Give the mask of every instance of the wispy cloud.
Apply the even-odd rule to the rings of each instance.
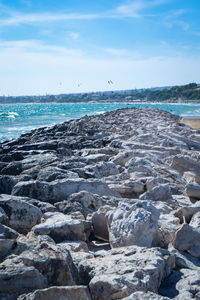
[[[134,1],[129,1],[124,4],[121,5],[116,8],[116,11],[122,15],[122,16],[131,17],[137,18],[142,16],[143,15],[143,11],[147,9],[162,5],[170,1],[168,0],[136,0]]]
[[[62,55],[79,58],[77,57],[83,57],[83,51],[79,49],[75,49],[69,48],[62,46],[49,45],[40,40],[21,40],[17,41],[13,40],[15,41],[0,41],[0,47],[1,51],[13,51],[20,52],[22,51],[28,53],[44,53],[56,55]]]
[[[0,27],[7,26],[13,26],[23,24],[40,24],[45,23],[66,21],[75,20],[86,20],[107,19],[120,18],[124,17],[133,18],[137,18],[141,16],[143,11],[150,8],[157,6],[162,5],[170,1],[171,0],[136,0],[134,1],[127,1],[119,6],[110,11],[106,11],[98,13],[55,13],[49,12],[27,13],[23,13],[16,10],[12,10],[8,7],[4,5],[0,4],[0,15],[2,15],[0,22]],[[27,1],[27,5],[30,2],[26,0],[22,1]]]
[[[53,13],[36,13],[26,14],[16,13],[16,14],[10,17],[1,19],[1,26],[7,26],[23,24],[29,24],[42,23],[55,22],[71,20],[91,20],[105,17],[104,15],[98,14],[73,14]]]
[[[182,28],[185,32],[186,31],[190,28],[190,24],[189,23],[182,20],[181,17],[187,13],[188,13],[188,11],[184,9],[179,9],[177,10],[171,11],[164,19],[164,24],[166,27],[170,29],[174,27],[174,26],[178,26]]]

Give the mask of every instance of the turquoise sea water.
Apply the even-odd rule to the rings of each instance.
[[[88,115],[103,113],[104,112],[126,107],[140,107],[147,106],[159,108],[163,109],[180,116],[193,116],[200,117],[200,104],[180,104],[140,103],[129,104],[125,103],[71,103],[69,104],[10,104],[0,105],[0,141],[10,140],[10,139],[18,137],[20,134],[31,131],[33,129],[41,127],[54,125],[72,119],[79,118],[87,114]]]

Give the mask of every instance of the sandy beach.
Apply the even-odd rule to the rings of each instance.
[[[200,129],[200,118],[198,117],[192,117],[188,118],[182,118],[182,122],[190,126],[194,129]]]

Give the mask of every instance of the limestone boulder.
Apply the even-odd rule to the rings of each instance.
[[[199,299],[200,293],[200,272],[196,270],[184,269],[180,269],[182,270],[172,271],[171,275],[163,281],[159,290],[159,295],[170,297],[168,298],[178,300],[195,299]]]
[[[21,262],[28,267],[34,267],[46,278],[48,286],[59,285],[57,286],[68,285],[66,286],[78,284],[78,277],[77,270],[73,262],[70,254],[67,248],[62,249],[49,237],[44,235],[42,236],[38,236],[31,232],[29,235],[18,238],[13,254],[10,261],[16,263]]]
[[[12,189],[17,182],[17,180],[13,178],[13,176],[2,175],[1,177],[0,175],[0,194],[11,194],[12,190]]]
[[[195,229],[191,226],[187,224],[183,224],[180,229],[176,232],[175,238],[173,242],[174,248],[178,249],[179,250],[185,251],[192,255],[192,256],[200,258],[200,232]]]
[[[106,195],[107,196],[115,196],[119,197],[118,193],[113,191],[108,187],[106,183],[97,179],[92,179],[88,180],[77,178],[72,179],[68,179],[56,180],[49,183],[46,182],[36,181],[20,182],[15,185],[12,191],[12,194],[18,196],[25,196],[39,200],[49,202],[53,204],[60,201],[66,199],[72,194],[77,193],[81,191],[87,191],[93,194],[97,194],[100,196]]]
[[[5,223],[3,224],[7,223],[8,219],[8,217],[3,209],[0,207],[0,223]]]
[[[89,192],[85,191],[80,191],[79,193],[75,193],[69,196],[68,199],[60,202],[55,203],[56,208],[61,212],[67,214],[69,214],[73,212],[79,211],[84,215],[85,219],[89,213],[90,214],[94,212],[102,205],[102,201],[100,196],[96,194],[93,194]]]
[[[113,190],[119,193],[121,197],[126,198],[135,198],[141,194],[143,194],[145,191],[145,183],[141,180],[134,181],[130,180],[125,180],[122,184],[122,182],[115,184],[109,184],[109,187]]]
[[[89,176],[91,177],[98,178],[106,177],[119,174],[119,170],[117,166],[112,162],[104,162],[104,161],[97,164],[85,167],[83,171]]]
[[[48,283],[46,277],[41,274],[34,266],[28,266],[24,265],[22,261],[18,259],[8,259],[0,264],[0,299],[4,299],[5,296],[8,299],[16,299],[18,295],[22,293],[34,291],[36,289],[46,288]]]
[[[92,215],[92,226],[93,232],[96,238],[100,239],[104,241],[109,241],[109,234],[108,223],[107,219],[106,214],[108,211],[112,210],[112,207],[108,206],[102,206],[97,212]]]
[[[144,201],[137,201],[132,203],[120,202],[118,208],[108,211],[106,215],[107,220],[108,224],[109,236],[109,241],[112,248],[118,247],[134,245],[149,247],[151,247],[154,239],[156,235],[158,228],[158,224],[159,212],[150,202]]]
[[[200,231],[200,211],[198,212],[193,215],[189,224],[198,231]]]
[[[200,212],[200,206],[198,202],[194,203],[196,204],[191,204],[187,206],[185,206],[185,205],[177,209],[176,210],[174,213],[175,217],[177,217],[179,218],[181,223],[183,223],[185,218],[185,220],[188,224],[189,223],[193,215],[199,212]]]
[[[8,227],[1,224],[0,225],[0,259],[1,259],[7,255],[8,254],[9,254],[12,249],[13,249],[17,239],[19,235],[16,231]]]
[[[172,197],[170,186],[167,184],[161,184],[153,188],[152,189],[152,190],[146,192],[139,197],[142,200],[146,200],[161,201],[165,201],[171,199]]]
[[[111,251],[100,251],[99,255],[94,258],[85,260],[85,261],[79,263],[79,273],[83,284],[89,284],[92,297],[93,300],[122,299],[137,291],[142,291],[146,292],[151,291],[156,293],[161,282],[165,277],[169,275],[175,263],[175,257],[168,252],[167,250],[155,248],[146,248],[134,246],[132,246],[109,250]]]
[[[156,237],[154,243],[157,246],[163,247],[167,248],[169,244],[171,244],[173,241],[175,237],[175,235],[177,231],[180,227],[180,222],[179,218],[173,216],[173,214],[164,214],[166,215],[161,215],[158,222],[158,229]]]
[[[33,232],[38,235],[48,235],[52,238],[53,238],[55,242],[70,241],[86,241],[90,233],[91,229],[91,223],[87,221],[78,219],[71,216],[62,214],[62,213],[53,212],[51,213],[47,213],[45,214],[46,220],[42,223],[37,225],[33,227]]]
[[[39,222],[42,216],[42,213],[40,209],[27,202],[20,199],[20,197],[11,196],[7,195],[0,195],[0,206],[5,212],[8,217],[8,221],[7,222],[8,226],[20,232],[26,233],[35,225]]]
[[[136,292],[134,293],[129,296],[125,298],[122,299],[124,300],[168,300],[171,298],[165,297],[164,297],[155,293],[151,292]]]
[[[189,183],[191,184],[187,184],[186,188],[186,192],[188,196],[189,197],[196,200],[196,201],[200,200],[200,185],[196,184],[195,184]]]
[[[44,289],[38,290],[32,293],[21,295],[16,299],[18,300],[73,300],[91,300],[90,294],[88,288],[84,286],[70,286],[68,287],[64,286],[62,287],[52,287]]]

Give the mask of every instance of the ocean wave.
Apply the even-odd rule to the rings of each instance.
[[[13,118],[14,119],[18,116],[20,115],[16,112],[0,112],[0,118]]]

